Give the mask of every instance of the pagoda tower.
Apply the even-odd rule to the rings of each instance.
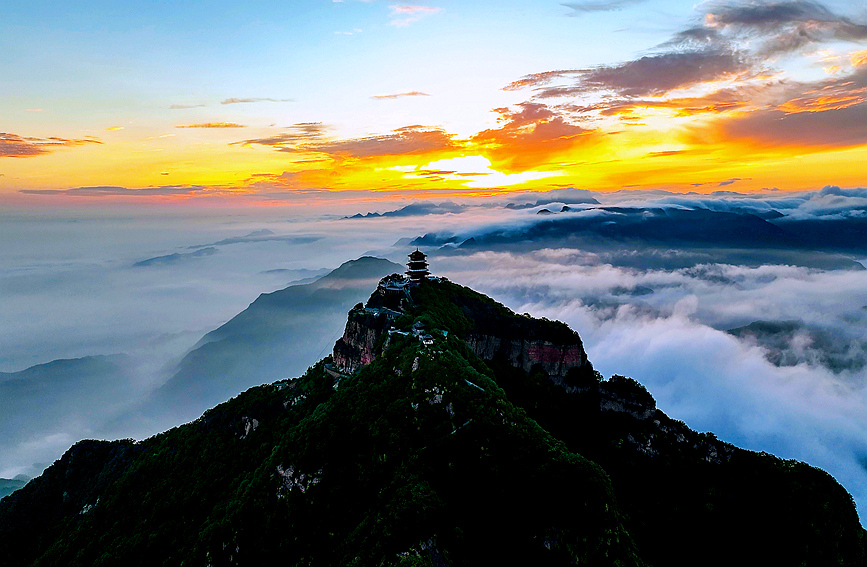
[[[426,260],[426,255],[417,248],[416,250],[408,255],[409,259],[407,266],[408,268],[406,272],[412,282],[418,282],[427,278],[430,274]]]

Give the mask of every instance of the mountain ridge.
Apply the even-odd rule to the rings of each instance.
[[[212,406],[251,386],[280,379],[303,372],[310,359],[320,356],[327,343],[322,343],[318,336],[305,332],[309,326],[339,324],[345,315],[346,307],[363,297],[366,291],[382,277],[400,266],[384,259],[366,256],[346,262],[334,270],[310,283],[293,285],[273,292],[260,294],[248,307],[217,328],[203,336],[181,360],[172,376],[150,396],[143,409],[146,418],[160,420],[159,416],[167,414],[180,415],[184,421],[193,419]]]
[[[350,312],[342,341],[351,340],[364,325],[381,326],[365,363],[350,374],[327,371],[328,358],[313,365],[301,378],[255,387],[205,412],[198,420],[142,441],[82,441],[23,489],[0,501],[0,552],[14,565],[182,564],[256,565],[272,561],[298,565],[466,565],[520,562],[537,565],[694,565],[698,556],[706,565],[865,564],[865,538],[849,494],[826,473],[806,465],[740,449],[667,417],[640,383],[618,375],[605,381],[582,356],[566,372],[511,355],[511,348],[490,349],[490,359],[479,357],[468,338],[487,332],[527,332],[524,338],[577,348],[576,333],[563,324],[521,316],[470,289],[441,279],[412,286],[408,297],[384,301],[380,290]],[[484,313],[499,313],[491,322]]]

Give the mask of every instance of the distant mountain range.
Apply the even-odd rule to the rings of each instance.
[[[28,474],[38,474],[44,466],[14,456],[18,448],[70,442],[82,436],[141,436],[143,432],[154,432],[194,419],[207,409],[252,386],[303,373],[310,363],[330,351],[349,307],[366,297],[371,286],[384,275],[403,271],[403,267],[383,259],[363,257],[346,263],[311,283],[294,285],[272,293],[263,294],[244,311],[200,340],[183,359],[163,386],[151,394],[137,383],[135,361],[127,355],[96,356],[54,361],[17,372],[0,374],[0,452],[3,466],[26,470]]]
[[[26,485],[30,478],[24,475],[18,475],[12,479],[0,478],[0,499],[10,494]]]
[[[371,286],[385,275],[403,271],[404,267],[381,258],[362,257],[343,264],[328,274],[310,283],[290,286],[278,291],[262,294],[243,311],[215,330],[205,335],[181,361],[174,375],[145,401],[141,409],[146,418],[161,421],[163,416],[176,422],[188,421],[200,415],[204,410],[252,386],[301,374],[314,361],[330,351],[348,308],[365,298]]]
[[[755,321],[748,325],[728,330],[731,335],[766,348],[766,359],[778,366],[792,366],[804,363],[826,367],[834,372],[859,371],[867,365],[867,340],[853,340],[835,333],[806,325],[798,321]]]
[[[848,255],[855,253],[867,253],[867,219],[854,218],[838,219],[795,219],[783,216],[777,211],[717,211],[700,208],[654,207],[619,207],[601,206],[574,208],[563,206],[557,213],[547,209],[523,222],[514,222],[465,233],[435,232],[424,234],[408,241],[409,245],[441,248],[445,251],[468,252],[486,249],[506,249],[515,250],[566,247],[611,252],[620,247],[635,249],[674,247],[680,250],[700,249],[710,255],[702,260],[752,265],[769,263],[802,265],[819,269],[865,269]],[[665,268],[680,267],[676,260]]]
[[[58,360],[12,373],[0,373],[0,431],[4,432],[0,440],[0,451],[7,451],[15,444],[66,430],[70,424],[84,421],[93,424],[99,423],[101,418],[127,403],[131,392],[126,377],[130,367],[130,358],[123,355],[111,355]]]

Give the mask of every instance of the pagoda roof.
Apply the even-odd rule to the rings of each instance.
[[[425,260],[426,256],[424,253],[417,249],[417,250],[409,254],[409,258],[412,260],[418,261]]]

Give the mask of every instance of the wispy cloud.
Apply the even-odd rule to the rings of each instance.
[[[451,135],[440,128],[429,128],[421,126],[409,126],[395,130],[389,134],[334,141],[311,146],[303,149],[335,155],[360,158],[385,155],[398,155],[425,152],[444,149],[452,146]]]
[[[173,109],[187,109],[204,107],[207,105],[203,104],[173,104],[168,108]]]
[[[232,97],[221,101],[221,105],[234,104],[244,103],[267,102],[293,102],[293,99],[285,99],[263,98],[240,98]]]
[[[717,80],[749,71],[751,66],[736,53],[721,49],[706,49],[698,51],[678,51],[646,56],[617,65],[605,66],[579,70],[565,70],[545,72],[528,75],[507,85],[503,90],[517,90],[528,87],[544,87],[537,92],[536,98],[550,98],[579,95],[600,91],[607,91],[628,97],[666,94],[674,89],[691,87],[698,84]],[[572,84],[565,86],[547,86],[557,78],[573,79]]]
[[[745,34],[753,38],[763,38],[761,54],[767,55],[775,53],[792,52],[810,44],[822,43],[834,40],[859,42],[867,39],[867,24],[855,22],[850,19],[835,13],[818,3],[805,0],[794,0],[778,2],[754,2],[746,4],[720,4],[712,6],[705,20],[705,25],[715,30],[728,30],[737,34]]]
[[[548,71],[530,74],[508,84],[501,90],[508,91],[515,91],[530,87],[535,87],[547,84],[553,80],[559,78],[574,77],[583,71],[576,69],[569,70],[560,70]]]
[[[294,147],[297,145],[321,140],[330,129],[327,125],[317,122],[311,122],[309,123],[297,123],[285,128],[285,131],[269,137],[245,140],[237,142],[233,142],[232,145],[241,145],[245,146],[258,145],[272,146],[280,148],[289,147]]]
[[[432,7],[416,5],[392,5],[390,8],[390,14],[392,18],[389,23],[393,26],[398,27],[405,27],[422,19],[435,14],[442,12],[442,8],[438,7]]]
[[[718,186],[722,187],[723,186],[727,186],[743,180],[742,178],[731,178],[724,181],[719,182]]]
[[[103,144],[98,138],[92,137],[86,137],[82,139],[67,139],[56,137],[43,138],[29,137],[24,137],[10,133],[4,133],[0,132],[0,157],[30,157],[48,153],[54,149],[61,147],[66,147],[93,144]]]
[[[373,95],[369,98],[376,99],[394,99],[404,97],[431,96],[429,94],[422,92],[413,90],[413,91],[402,92],[400,93],[377,95]]]
[[[594,2],[563,3],[562,5],[574,11],[568,15],[574,16],[579,13],[613,11],[620,10],[627,7],[645,2],[647,0],[608,0],[610,1]]]
[[[833,56],[832,79],[800,83],[787,77],[781,69],[772,68],[779,60],[774,56],[799,52],[830,42],[864,43],[867,39],[867,23],[844,17],[815,2],[792,0],[779,2],[705,3],[702,23],[684,28],[646,55],[617,64],[578,69],[561,69],[529,74],[503,87],[508,91],[532,89],[532,101],[556,99],[558,103],[549,107],[577,122],[616,118],[621,126],[647,126],[646,116],[662,115],[680,119],[703,113],[711,120],[686,127],[688,141],[699,144],[737,139],[765,145],[790,146],[852,146],[867,142],[867,135],[862,127],[867,111],[867,57],[861,49]],[[570,8],[587,11],[609,9],[631,4],[632,0],[605,2],[569,3]]]
[[[122,130],[125,128],[122,126],[111,126],[104,129],[107,131],[115,131]]]
[[[80,187],[62,190],[21,190],[20,193],[38,195],[52,195],[91,196],[163,196],[188,195],[205,192],[206,188],[202,186],[168,185],[164,186],[139,188],[139,189],[116,186],[102,186]]]
[[[201,123],[182,125],[176,125],[176,128],[243,128],[247,125],[243,125],[232,122],[209,122],[207,123]]]
[[[239,141],[234,144],[249,145],[257,144],[273,146],[280,151],[297,153],[302,152],[319,153],[342,157],[363,158],[387,155],[399,155],[439,150],[453,147],[452,136],[440,128],[434,128],[415,125],[397,129],[388,134],[328,141],[322,139],[326,127],[314,123],[297,125],[295,131],[282,133],[272,137]]]

